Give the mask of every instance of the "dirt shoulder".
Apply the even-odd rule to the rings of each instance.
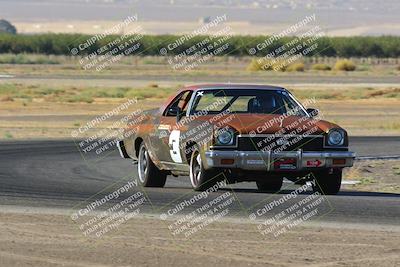
[[[343,188],[354,190],[374,192],[381,192],[400,193],[400,187],[399,183],[400,173],[400,160],[370,160],[366,161],[356,161],[352,168],[345,168],[344,173],[344,180],[348,182],[357,181],[357,183],[353,185],[344,185]]]
[[[140,266],[301,266],[400,266],[400,232],[314,227],[299,227],[274,239],[262,237],[253,224],[224,222],[214,223],[187,239],[177,239],[170,234],[166,222],[154,219],[135,217],[115,230],[95,240],[85,238],[69,217],[64,215],[26,214],[1,211],[0,216],[0,266],[7,266]]]
[[[126,99],[121,98],[96,99],[93,103],[62,103],[39,101],[25,102],[21,100],[9,101],[5,101],[1,102],[0,118],[0,139],[49,139],[71,138],[71,132],[96,117],[106,113],[122,104]],[[315,107],[319,109],[324,119],[338,124],[343,127],[348,131],[350,136],[396,136],[400,135],[400,125],[396,120],[400,114],[400,100],[396,99],[384,99],[380,100],[345,100],[347,101],[318,100]],[[119,116],[110,119],[96,128],[107,127],[117,120],[122,116],[139,109],[143,110],[160,107],[165,99],[143,99],[128,109],[123,111]],[[98,132],[101,129],[93,129]]]

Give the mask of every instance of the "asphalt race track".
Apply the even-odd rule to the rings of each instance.
[[[75,205],[80,205],[95,195],[100,196],[111,192],[136,176],[135,165],[129,160],[121,159],[117,151],[113,150],[103,158],[92,155],[87,155],[84,160],[76,145],[73,141],[10,141],[0,143],[0,205],[15,205],[25,207],[37,207],[70,209],[73,213]],[[347,191],[343,190],[339,195],[324,197],[325,201],[320,213],[324,215],[316,219],[324,222],[343,223],[361,223],[388,226],[398,225],[400,220],[400,194]],[[148,200],[143,206],[146,212],[154,214],[163,214],[180,202],[197,194],[191,190],[188,177],[181,177],[177,178],[169,176],[165,188],[146,188],[136,187],[132,190],[144,192]],[[244,218],[272,200],[281,198],[296,187],[285,183],[285,189],[280,194],[271,194],[259,193],[253,183],[241,183],[227,187],[209,195],[213,198],[230,191],[235,197],[235,201],[232,206],[230,215]],[[357,152],[359,156],[369,156],[398,155],[400,150],[400,137],[353,137],[351,141],[353,151]],[[206,200],[202,199],[189,208],[185,212],[200,206]],[[311,190],[298,196],[297,201],[310,195]],[[278,212],[284,206],[276,208],[274,212]]]

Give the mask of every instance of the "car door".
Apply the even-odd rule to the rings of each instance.
[[[190,90],[181,92],[167,107],[161,116],[159,124],[157,130],[157,134],[159,137],[160,150],[161,152],[159,156],[160,161],[165,165],[176,168],[179,164],[183,164],[185,162],[184,155],[181,154],[182,148],[182,142],[181,144],[182,137],[188,127],[183,123],[178,123],[176,114],[170,114],[169,111],[172,107],[179,107],[181,110],[181,121],[186,115],[192,93]]]

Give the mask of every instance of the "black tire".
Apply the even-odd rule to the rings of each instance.
[[[342,171],[341,169],[339,170],[334,170],[332,171],[328,170],[315,173],[313,173],[315,178],[315,185],[313,185],[313,188],[314,192],[318,192],[325,195],[336,195],[340,190],[342,178]]]
[[[165,183],[166,183],[167,173],[158,169],[154,164],[151,159],[148,152],[147,148],[144,142],[142,142],[139,149],[138,162],[138,173],[139,177],[138,181],[142,186],[147,187],[164,187]]]
[[[283,183],[283,177],[265,177],[265,179],[256,181],[257,187],[259,191],[269,193],[275,193],[279,191],[280,191],[281,188]]]
[[[217,177],[218,172],[212,169],[208,170],[205,170],[202,161],[199,147],[195,144],[190,159],[190,173],[189,175],[192,186],[195,191],[204,191],[216,184],[218,182]]]

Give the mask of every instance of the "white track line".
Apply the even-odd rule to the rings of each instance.
[[[356,160],[358,161],[369,160],[395,160],[400,159],[400,155],[395,155],[391,156],[366,156],[356,157],[355,161]]]
[[[360,183],[360,181],[358,180],[344,180],[346,181],[342,181],[341,184],[344,185],[354,185]],[[288,180],[284,179],[283,183],[288,184],[293,184],[293,182]],[[311,184],[312,183],[308,184],[311,185]]]
[[[11,75],[8,75],[0,74],[0,78],[12,78],[15,76]]]

